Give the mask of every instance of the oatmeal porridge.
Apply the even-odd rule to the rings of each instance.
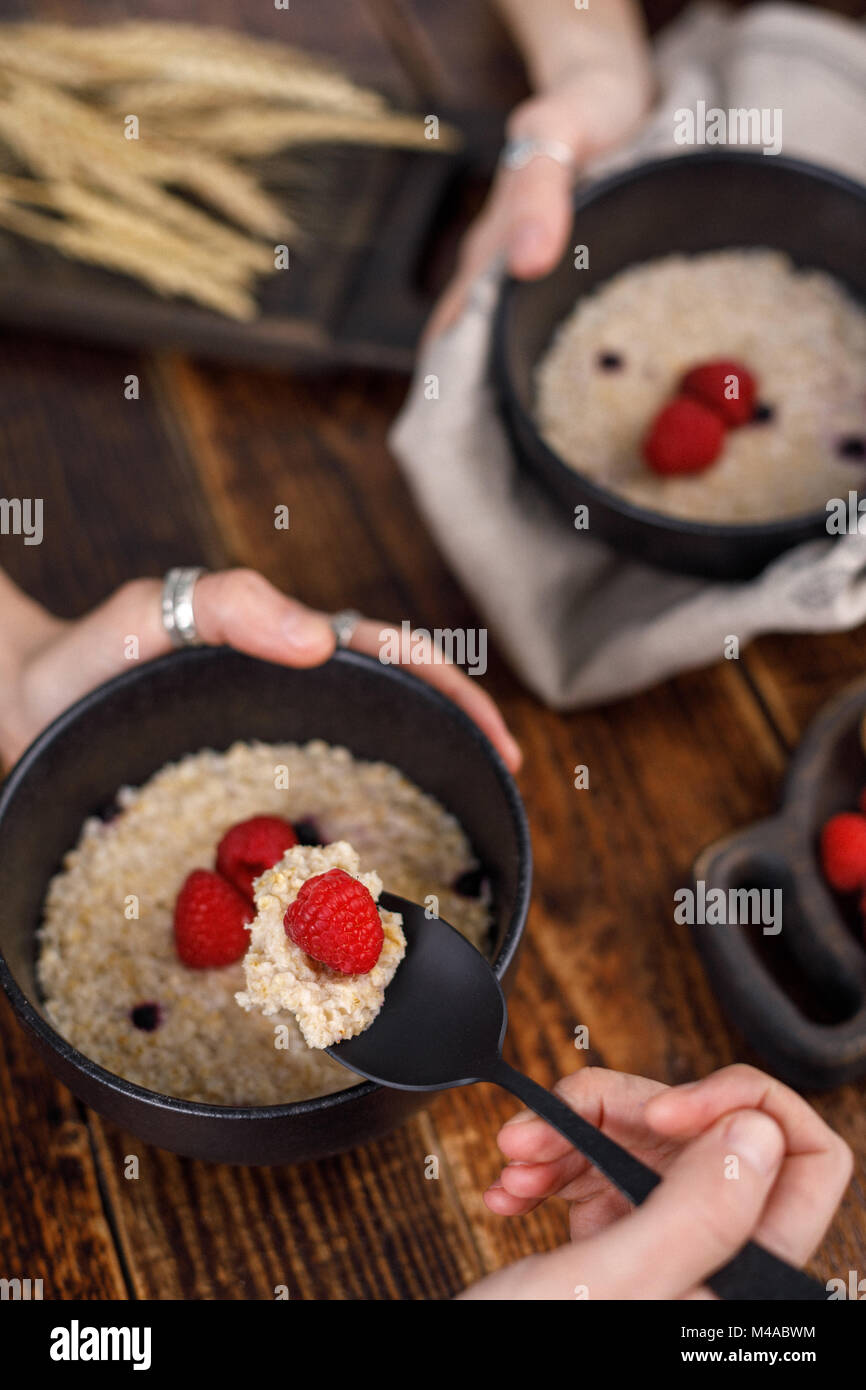
[[[377,903],[383,884],[377,872],[360,873],[358,854],[350,844],[340,841],[321,847],[298,846],[289,850],[277,864],[257,879],[255,887],[256,916],[250,927],[250,944],[243,961],[246,988],[235,997],[244,1010],[259,1009],[266,1016],[287,1012],[294,1015],[305,1041],[310,1048],[324,1048],[362,1032],[380,1011],[387,987],[406,951],[401,915],[379,907],[383,936],[380,954],[372,968],[364,973],[341,974],[310,956],[288,936],[285,924],[287,909],[297,898],[301,887],[312,878],[338,868],[359,881]]]
[[[357,1079],[323,1052],[309,1048],[292,1013],[267,1014],[239,1009],[235,996],[248,988],[242,961],[213,969],[191,969],[179,959],[172,930],[176,900],[191,870],[213,869],[216,847],[229,828],[249,817],[285,817],[305,844],[346,841],[359,875],[376,875],[390,891],[420,903],[435,895],[441,915],[483,949],[489,941],[489,893],[464,831],[452,815],[390,765],[356,759],[347,750],[316,741],[305,745],[238,743],[224,753],[203,750],[166,765],[139,789],[122,788],[112,818],[90,818],[49,887],[39,939],[38,976],[48,1019],[76,1048],[110,1071],[157,1092],[191,1100],[239,1106],[288,1103],[357,1085]]]
[[[824,509],[829,498],[844,497],[866,479],[866,313],[831,276],[815,270],[799,270],[781,253],[761,249],[720,251],[691,257],[674,255],[626,269],[581,301],[563,323],[539,364],[536,376],[536,414],[541,435],[566,464],[638,506],[683,518],[717,523],[773,520]],[[648,467],[641,450],[650,423],[695,365],[721,359],[741,361],[756,380],[757,399],[754,417],[741,428],[727,430],[717,460],[703,472],[662,477]]]

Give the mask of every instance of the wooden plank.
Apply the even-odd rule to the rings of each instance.
[[[785,745],[790,749],[796,745],[809,722],[818,714],[822,705],[846,685],[862,674],[864,630],[863,625],[849,632],[823,634],[818,637],[808,634],[779,634],[766,636],[751,644],[744,654],[745,666]]]
[[[276,584],[310,604],[331,611],[350,605],[386,619],[438,620],[443,616],[442,587],[450,605],[459,602],[457,586],[445,573],[431,541],[413,509],[409,493],[387,453],[383,436],[405,390],[402,382],[376,374],[348,373],[330,377],[317,388],[302,380],[193,365],[181,359],[164,360],[164,383],[233,563],[259,566]],[[290,530],[276,531],[273,524],[275,506],[289,506]]]
[[[44,1300],[70,1299],[124,1299],[127,1295],[125,1279],[99,1189],[99,1179],[84,1111],[66,1089],[54,1080],[21,1031],[4,996],[0,1005],[0,1185],[4,1198],[0,1205],[0,1244],[3,1278],[41,1281]],[[33,1298],[39,1296],[31,1284]]]
[[[429,1124],[418,1118],[384,1140],[330,1160],[288,1168],[244,1168],[182,1160],[148,1146],[94,1116],[98,1148],[123,1248],[134,1275],[136,1295],[146,1299],[274,1299],[278,1286],[286,1285],[291,1299],[364,1300],[434,1299],[454,1293],[479,1274],[478,1260],[454,1197],[454,1179],[440,1170],[439,1180],[425,1178],[428,1156],[436,1153]],[[139,1178],[130,1183],[122,1173],[129,1154],[140,1157]]]
[[[159,574],[178,562],[218,565],[222,556],[215,533],[179,445],[175,425],[162,413],[149,363],[136,355],[114,354],[90,348],[0,335],[0,447],[2,459],[5,496],[41,496],[44,500],[44,539],[40,546],[26,546],[21,537],[0,537],[0,563],[28,592],[64,617],[77,615],[100,600],[121,581],[145,574]],[[139,377],[139,400],[125,400],[125,380],[131,374]]]

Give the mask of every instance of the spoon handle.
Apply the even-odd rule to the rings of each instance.
[[[499,1058],[482,1079],[493,1081],[516,1096],[557,1130],[634,1204],[640,1204],[662,1180],[660,1176],[568,1106],[555,1095]],[[823,1285],[755,1243],[749,1241],[731,1261],[705,1281],[720,1298],[730,1300],[792,1300],[827,1301],[827,1292]]]

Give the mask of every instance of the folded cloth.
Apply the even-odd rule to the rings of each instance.
[[[866,535],[810,542],[784,555],[748,583],[723,584],[682,577],[630,561],[580,532],[516,462],[496,407],[488,372],[491,323],[502,271],[494,266],[477,281],[460,321],[423,350],[406,405],[393,428],[389,441],[439,545],[520,676],[539,697],[555,708],[574,708],[623,696],[687,669],[712,663],[726,653],[726,639],[736,637],[741,648],[752,636],[771,631],[819,632],[851,628],[866,619]],[[650,120],[630,147],[591,166],[590,177],[680,148],[673,144],[674,112],[704,99],[709,106],[782,108],[785,151],[866,181],[866,29],[850,21],[788,5],[765,5],[737,15],[702,5],[688,11],[659,41],[655,52],[661,98]],[[429,400],[427,382],[438,378],[437,400]]]

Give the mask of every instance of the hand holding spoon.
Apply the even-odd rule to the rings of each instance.
[[[663,1178],[548,1091],[506,1063],[500,1054],[507,1026],[506,1003],[498,980],[486,959],[461,934],[441,919],[428,919],[423,908],[391,893],[381,894],[380,905],[402,914],[408,951],[388,989],[382,1011],[362,1034],[326,1049],[335,1060],[365,1078],[394,1089],[437,1091],[484,1081],[501,1085],[553,1126],[634,1204],[642,1203]],[[755,1243],[748,1242],[731,1261],[707,1279],[707,1284],[720,1298],[751,1300],[827,1300],[824,1286]]]

